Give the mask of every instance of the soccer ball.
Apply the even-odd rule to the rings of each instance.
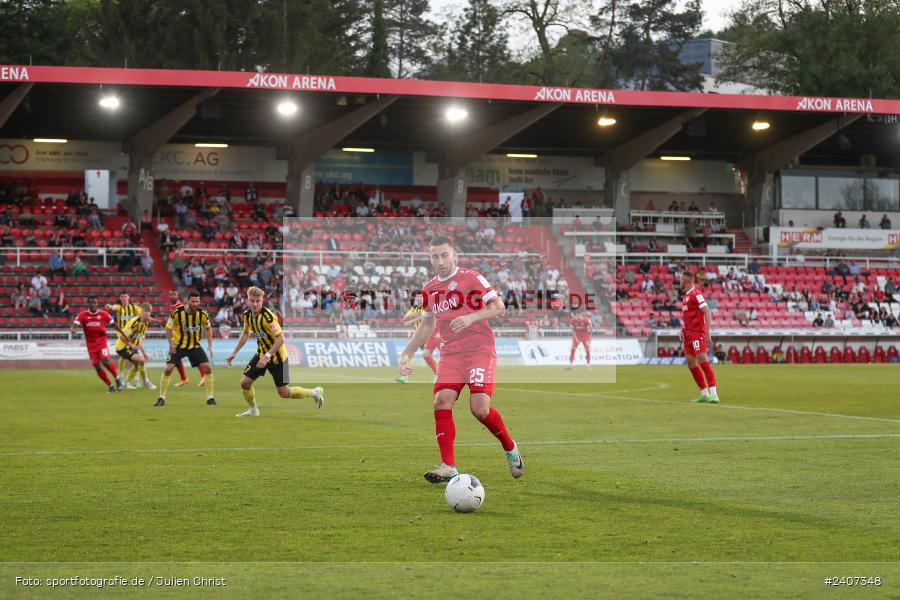
[[[459,474],[449,481],[445,490],[445,498],[449,506],[458,512],[466,513],[476,511],[482,504],[485,497],[485,490],[481,483],[475,476],[468,474]]]

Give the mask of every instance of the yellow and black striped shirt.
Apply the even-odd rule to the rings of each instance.
[[[135,303],[124,305],[118,303],[113,306],[113,311],[115,315],[115,319],[116,323],[120,328],[124,329],[126,323],[134,317],[142,314],[142,311],[139,305]],[[117,339],[122,340],[121,335],[117,333]]]
[[[172,312],[166,324],[166,328],[172,331],[172,337],[177,350],[190,350],[200,347],[205,330],[211,327],[209,316],[205,310],[199,309],[191,314],[183,305]]]
[[[256,355],[261,356],[271,348],[282,331],[275,313],[267,307],[262,307],[258,315],[254,315],[249,308],[243,314],[243,332],[255,336],[258,346]],[[271,364],[280,364],[287,360],[287,353],[284,343],[270,359]]]
[[[144,323],[138,315],[128,320],[122,328],[124,333],[129,337],[134,344],[139,344],[145,335],[149,327],[149,322]],[[117,352],[125,349],[129,347],[126,343],[124,339],[120,336],[116,343],[115,348]]]
[[[411,317],[415,316],[416,320],[410,322],[410,324],[415,331],[418,328],[422,321],[422,317],[424,313],[424,307],[420,306],[413,306],[404,314],[403,321]]]

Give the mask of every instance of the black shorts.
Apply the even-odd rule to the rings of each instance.
[[[131,348],[127,346],[121,350],[118,350],[117,353],[119,356],[127,360],[131,360],[132,358],[137,352]]]
[[[257,363],[260,357],[256,354],[246,366],[243,372],[243,375],[254,381],[263,375],[268,371],[271,375],[277,387],[289,385],[290,381],[289,372],[289,366],[286,359],[282,362],[278,364],[274,364],[270,361],[265,368],[258,368]]]
[[[186,358],[189,360],[191,367],[196,367],[203,363],[208,363],[209,361],[207,353],[200,347],[188,350],[176,349],[173,355],[171,352],[167,355],[165,363],[170,364],[179,364],[182,359]]]

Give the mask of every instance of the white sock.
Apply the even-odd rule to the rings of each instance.
[[[701,390],[701,395],[705,397],[707,397],[710,395],[709,390],[710,389],[705,388]]]
[[[711,395],[717,397],[717,395],[716,386],[711,386],[709,389]]]

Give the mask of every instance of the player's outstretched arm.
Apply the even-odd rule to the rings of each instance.
[[[708,306],[703,306],[702,311],[704,316],[704,320],[706,332],[706,341],[708,349],[711,353],[712,349],[711,326],[711,312]]]
[[[213,357],[213,331],[211,325],[207,319],[206,325],[206,329],[207,347],[209,358],[212,359]]]
[[[243,331],[234,348],[230,355],[226,359],[226,365],[231,366],[234,359],[248,340],[249,338],[249,332]]]
[[[409,363],[415,353],[427,340],[433,332],[436,324],[436,319],[432,313],[426,312],[424,316],[421,324],[415,331],[409,342],[402,352],[399,358],[399,366],[402,373],[410,369]]]

